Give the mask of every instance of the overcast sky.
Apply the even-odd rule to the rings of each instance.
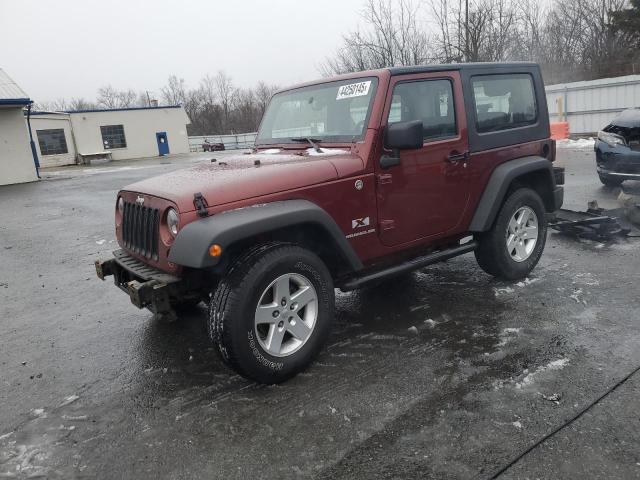
[[[169,75],[176,74],[194,87],[205,74],[225,70],[237,86],[249,87],[261,80],[283,86],[320,77],[317,66],[339,46],[342,34],[354,29],[360,23],[363,0],[170,0],[0,0],[0,65],[35,101],[49,101],[61,98],[81,97],[93,101],[98,87],[110,84],[119,89],[149,90],[158,96]]]

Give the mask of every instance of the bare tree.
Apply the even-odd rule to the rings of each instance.
[[[168,80],[168,84],[161,89],[162,98],[164,103],[167,105],[184,105],[186,98],[186,88],[184,79],[179,78],[175,75],[171,75]]]
[[[41,101],[35,102],[33,110],[37,111],[56,112],[62,112],[69,110],[70,104],[64,98],[60,98],[53,101]]]
[[[214,79],[216,92],[216,96],[220,103],[223,113],[223,130],[228,130],[229,122],[231,106],[235,92],[231,77],[230,77],[223,71],[219,71]]]
[[[343,46],[336,52],[334,56],[325,60],[321,67],[321,71],[326,75],[343,73],[354,71],[395,66],[413,65],[424,63],[428,60],[428,35],[419,27],[420,11],[419,4],[411,0],[367,0],[362,16],[367,27],[364,31],[357,30],[343,37]]]
[[[94,102],[88,101],[83,98],[71,98],[68,105],[68,110],[83,110],[96,109],[98,105]]]
[[[277,91],[279,87],[273,85],[269,85],[262,81],[260,81],[255,89],[256,104],[258,109],[259,116],[261,117],[264,113],[273,94]]]
[[[132,107],[136,105],[138,96],[135,91],[130,89],[126,90],[118,90],[109,85],[98,88],[98,95],[97,102],[100,107],[111,109]]]

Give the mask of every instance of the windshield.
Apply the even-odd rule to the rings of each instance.
[[[291,143],[302,138],[312,138],[317,141],[332,142],[348,142],[363,139],[377,85],[377,78],[367,77],[318,84],[276,94],[272,99],[262,121],[256,144]]]

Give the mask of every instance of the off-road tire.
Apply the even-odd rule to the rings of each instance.
[[[317,255],[297,245],[282,243],[269,243],[254,247],[238,257],[232,264],[212,294],[209,305],[208,331],[224,363],[243,376],[260,383],[271,384],[283,382],[305,369],[318,354],[329,334],[334,315],[334,287],[330,272]],[[260,344],[255,323],[255,313],[262,294],[273,280],[284,274],[299,274],[308,279],[315,289],[317,296],[317,315],[315,325],[308,339],[298,350],[284,357],[272,356]]]
[[[619,186],[623,183],[624,179],[619,177],[614,177],[606,175],[600,174],[598,174],[600,180],[602,184],[608,187],[614,187]]]
[[[547,228],[544,205],[538,193],[530,188],[520,188],[510,192],[505,199],[490,230],[478,236],[479,246],[476,250],[475,254],[478,264],[485,272],[498,278],[509,280],[515,280],[524,278],[531,272],[538,262],[543,252],[546,240]],[[533,250],[526,260],[519,262],[514,260],[509,253],[507,247],[507,231],[511,218],[520,208],[526,206],[535,212],[538,222],[538,230],[537,241]]]

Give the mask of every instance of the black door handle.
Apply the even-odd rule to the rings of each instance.
[[[469,151],[466,151],[462,153],[455,153],[455,151],[450,153],[447,157],[447,161],[451,163],[457,163],[461,161],[465,161],[469,159]]]

